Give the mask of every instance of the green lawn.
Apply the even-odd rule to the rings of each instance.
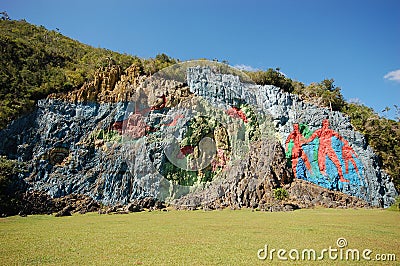
[[[264,261],[257,258],[257,251],[268,244],[269,249],[298,249],[300,253],[304,249],[315,249],[319,254],[322,249],[337,248],[336,241],[340,236],[347,240],[348,245],[345,249],[372,250],[371,258],[375,258],[375,254],[396,254],[397,261],[391,264],[400,263],[400,212],[384,210],[359,210],[311,209],[292,212],[254,212],[250,210],[230,211],[194,211],[146,212],[121,215],[101,215],[93,213],[58,218],[46,215],[29,216],[25,218],[16,216],[0,219],[0,265],[27,264],[72,265],[169,265],[173,264],[196,265],[220,264],[225,265],[266,265],[272,261],[268,258]],[[327,253],[322,264],[338,264],[338,260],[329,260]],[[273,262],[280,262],[275,252]],[[368,263],[362,260],[357,265]],[[315,264],[321,264],[318,260]]]

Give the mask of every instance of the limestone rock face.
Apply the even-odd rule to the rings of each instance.
[[[300,208],[310,208],[318,206],[322,206],[328,208],[360,208],[372,206],[368,202],[357,197],[347,195],[339,191],[332,191],[304,180],[300,179],[293,179],[284,159],[284,151],[279,142],[263,141],[261,142],[253,143],[249,156],[238,161],[219,178],[214,181],[210,186],[183,197],[173,202],[177,209],[191,209],[198,207],[208,210],[212,210],[224,208],[238,209],[243,208],[248,208],[257,209],[263,211],[291,211]],[[280,199],[275,198],[274,189],[282,188],[288,193],[287,197]]]
[[[244,208],[242,207],[254,208],[277,204],[279,202],[273,199],[273,189],[289,184],[292,180],[292,176],[287,167],[284,158],[284,152],[279,143],[264,140],[253,143],[247,156],[236,161],[231,167],[227,169],[216,179],[208,186],[204,188],[179,199],[172,203],[180,208],[190,208],[194,206],[201,206],[207,209],[217,209],[227,207],[234,209]]]
[[[54,198],[63,197],[73,193],[86,195],[106,205],[126,204],[144,198],[159,197],[163,178],[154,167],[155,163],[160,169],[165,159],[161,149],[156,155],[150,156],[152,150],[158,151],[157,143],[145,143],[146,135],[163,127],[176,123],[172,116],[166,116],[162,112],[178,104],[182,100],[190,97],[189,88],[178,82],[148,79],[141,77],[142,82],[132,89],[131,97],[133,102],[108,100],[102,103],[88,101],[87,97],[90,93],[82,89],[69,94],[62,100],[50,98],[38,101],[37,110],[28,116],[16,121],[8,128],[0,132],[0,153],[27,163],[28,172],[25,180],[34,191],[44,191]],[[109,88],[119,74],[116,68],[109,80],[110,84],[104,81],[102,74],[93,88],[101,88],[94,94],[96,101],[104,98],[102,93]],[[121,80],[116,83],[115,88],[125,90],[126,79],[122,76]],[[122,143],[127,139],[135,138],[128,144]],[[163,95],[166,102],[157,102]]]
[[[362,135],[353,129],[348,118],[340,113],[304,103],[295,96],[284,92],[273,86],[259,86],[242,82],[238,76],[217,73],[206,67],[194,67],[188,68],[185,82],[154,77],[139,77],[136,67],[127,68],[124,73],[117,67],[109,67],[98,72],[94,80],[80,89],[62,96],[54,95],[49,99],[40,100],[36,111],[14,122],[4,130],[0,131],[0,153],[25,163],[27,168],[24,178],[33,190],[43,191],[56,198],[72,194],[81,194],[107,205],[136,203],[142,199],[155,198],[183,208],[195,208],[199,206],[210,208],[228,207],[235,208],[249,207],[267,210],[283,210],[320,205],[325,206],[389,206],[397,194],[389,178],[379,167],[378,160]],[[289,197],[283,201],[274,198],[273,189],[285,188]]]
[[[328,208],[359,208],[370,207],[371,204],[362,199],[337,191],[332,191],[304,180],[300,179],[296,179],[291,183],[285,186],[286,190],[287,190],[289,195],[288,200],[295,203],[299,208],[308,208],[312,207],[321,206]]]
[[[389,206],[394,202],[394,198],[397,194],[395,188],[388,175],[380,169],[378,158],[367,144],[363,135],[353,130],[349,118],[339,112],[335,112],[303,102],[295,95],[284,92],[278,88],[270,85],[264,86],[242,83],[237,76],[213,73],[210,68],[195,67],[188,70],[188,83],[191,90],[195,95],[204,97],[208,101],[220,106],[239,106],[245,103],[251,106],[259,113],[270,116],[275,127],[277,137],[286,151],[286,155],[296,177],[306,180],[331,190],[340,191],[349,195],[358,197],[376,206]]]
[[[121,191],[131,190],[132,196],[141,194],[130,187],[131,176],[119,150],[112,150],[113,147],[96,148],[94,139],[90,137],[90,133],[106,130],[117,119],[124,116],[123,103],[115,104],[76,104],[50,99],[39,101],[37,111],[28,118],[16,122],[9,128],[1,132],[1,141],[2,153],[6,152],[12,157],[22,159],[28,163],[29,175],[26,179],[33,189],[45,191],[53,197],[59,197],[74,193],[86,194],[96,200],[106,203],[114,203],[126,196],[121,196]],[[50,156],[54,150],[62,150],[66,153],[58,160],[52,160]],[[10,150],[10,146],[17,147],[14,151]]]
[[[80,89],[64,94],[53,94],[49,96],[50,98],[59,99],[71,102],[94,102],[101,103],[114,102],[129,101],[136,86],[139,81],[139,68],[134,65],[126,69],[123,74],[120,67],[115,65],[109,65],[111,66],[101,68],[97,70],[92,81],[86,82],[83,85]]]

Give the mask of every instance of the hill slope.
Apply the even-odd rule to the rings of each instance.
[[[1,67],[0,78],[0,129],[5,127],[9,122],[32,109],[38,99],[44,98],[51,93],[64,92],[79,88],[86,82],[93,80],[96,72],[99,68],[117,64],[123,70],[134,63],[139,67],[140,74],[149,74],[176,62],[165,55],[159,55],[154,59],[143,60],[131,55],[117,53],[106,49],[96,48],[86,45],[65,36],[54,30],[50,31],[41,26],[35,26],[24,21],[0,20],[0,46],[1,52],[0,63]]]

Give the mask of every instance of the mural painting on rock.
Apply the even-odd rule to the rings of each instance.
[[[344,186],[354,187],[353,191],[355,196],[361,196],[359,191],[365,191],[366,187],[364,183],[363,170],[363,166],[357,155],[347,140],[338,133],[329,127],[329,120],[325,119],[322,123],[322,127],[311,133],[307,125],[301,124],[293,124],[293,130],[286,139],[286,156],[296,178],[303,179],[332,190],[337,190],[342,191]]]
[[[212,62],[195,61],[177,64],[148,77],[143,77],[133,81],[127,72],[115,85],[115,100],[105,98],[106,93],[82,98],[82,91],[89,93],[86,86],[65,97],[40,100],[35,112],[12,123],[7,129],[0,131],[0,153],[27,164],[30,171],[23,176],[33,189],[43,191],[53,197],[59,197],[73,193],[84,194],[104,204],[125,204],[141,198],[152,197],[171,203],[181,199],[180,205],[198,206],[224,198],[230,200],[230,204],[250,204],[259,191],[257,184],[266,181],[265,174],[272,176],[276,184],[291,180],[284,166],[283,148],[286,148],[287,157],[297,178],[306,180],[326,188],[361,198],[374,206],[390,206],[398,195],[388,175],[380,169],[379,159],[368,145],[364,136],[354,130],[348,118],[339,112],[333,112],[304,102],[295,95],[290,94],[270,85],[260,86],[253,83],[237,70]],[[276,166],[283,171],[272,169],[269,164]]]

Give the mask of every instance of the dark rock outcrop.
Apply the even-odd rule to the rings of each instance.
[[[205,188],[189,194],[170,203],[180,208],[189,208],[203,207],[207,209],[216,209],[228,207],[233,209],[237,209],[246,207],[250,208],[275,201],[272,194],[274,189],[285,185],[292,181],[292,176],[287,167],[284,158],[284,153],[279,143],[272,143],[265,141],[261,141],[253,144],[248,156],[238,161],[227,169],[212,183]]]
[[[306,208],[315,207],[319,206],[329,208],[358,208],[371,207],[371,204],[359,198],[352,196],[346,194],[338,191],[333,191],[314,184],[310,182],[299,179],[296,179],[285,187],[289,195],[288,199],[296,203],[299,208]]]

